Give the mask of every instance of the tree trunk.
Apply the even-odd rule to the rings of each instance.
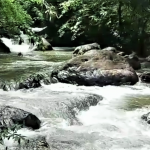
[[[119,32],[121,32],[122,26],[122,7],[123,5],[121,1],[119,0],[118,11],[118,22]]]
[[[145,30],[147,23],[148,20],[145,20],[142,25],[141,30],[141,34],[139,38],[139,42],[138,46],[139,44],[138,50],[138,54],[141,56],[145,56],[145,39],[146,37]]]

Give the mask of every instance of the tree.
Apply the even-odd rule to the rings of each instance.
[[[62,11],[61,13],[61,17],[65,17],[68,16],[68,18],[59,30],[60,36],[63,36],[69,32],[72,34],[72,39],[75,40],[80,37],[84,37],[84,39],[89,39],[90,42],[95,41],[99,42],[102,46],[112,46],[119,47],[123,49],[128,52],[128,51],[137,50],[141,56],[145,49],[144,41],[145,43],[146,32],[149,32],[149,26],[150,22],[149,21],[150,15],[149,11],[150,1],[148,0],[141,1],[137,0],[92,0],[94,1],[88,0],[68,0],[61,3],[60,7]]]
[[[30,25],[32,23],[32,19],[21,6],[18,2],[10,0],[4,0],[0,1],[0,16],[1,20],[0,21],[0,25],[1,31],[5,31],[10,32],[8,31],[15,32],[16,32],[19,26],[28,25]]]

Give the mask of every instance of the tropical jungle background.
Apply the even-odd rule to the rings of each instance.
[[[24,30],[27,34],[31,34],[30,33],[29,27],[42,27],[47,26],[43,33],[51,44],[54,46],[77,46],[82,44],[86,44],[96,42],[100,44],[102,48],[109,46],[113,46],[127,53],[134,51],[141,56],[146,56],[150,54],[150,0],[24,0],[0,0],[0,37],[12,37],[18,34],[20,30]]]

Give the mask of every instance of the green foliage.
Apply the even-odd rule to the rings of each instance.
[[[13,140],[18,142],[19,145],[21,145],[21,140],[26,141],[25,137],[17,133],[17,132],[21,127],[19,125],[15,125],[10,128],[6,128],[1,130],[0,133],[0,144],[3,145],[4,145],[4,144],[3,140],[5,139],[9,139],[7,140],[12,139],[13,139]],[[7,150],[7,146],[6,149]]]
[[[90,42],[97,42],[102,45],[100,47],[113,46],[124,50],[127,52],[134,50],[141,54],[149,47],[150,19],[150,0],[92,0],[28,0],[25,1],[21,0],[2,0],[0,3],[1,8],[0,13],[1,20],[0,21],[0,28],[8,31],[17,30],[21,26],[27,27],[33,25],[38,26],[42,26],[49,22],[53,23],[54,28],[56,33],[51,33],[55,31],[50,31],[50,37],[56,41],[66,41],[66,43],[76,41],[77,44],[85,43]],[[53,38],[55,34],[56,38]]]
[[[75,40],[82,36],[82,37],[87,38],[91,41],[96,41],[105,45],[103,46],[110,46],[123,47],[127,49],[137,50],[141,41],[143,45],[145,34],[147,32],[149,32],[150,4],[150,0],[142,0],[144,1],[136,0],[80,0],[67,0],[60,3],[61,14],[61,18],[69,16],[67,20],[63,24],[59,30],[60,37],[65,36],[69,31],[72,35],[72,40]]]
[[[0,28],[3,29],[10,31],[18,30],[17,29],[18,26],[26,25],[30,25],[32,22],[32,18],[31,18],[17,1],[7,0],[3,0],[1,1],[0,2],[0,19],[1,17],[0,24]]]

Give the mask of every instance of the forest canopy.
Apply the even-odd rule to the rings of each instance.
[[[20,27],[26,26],[31,26],[39,23],[40,22],[51,22],[55,28],[56,34],[52,36],[54,41],[58,41],[58,38],[66,39],[67,43],[69,39],[70,42],[77,41],[77,44],[80,44],[90,42],[96,42],[101,43],[102,47],[109,46],[114,46],[118,48],[123,49],[126,51],[136,50],[141,56],[150,46],[149,46],[150,16],[150,0],[91,0],[28,0],[24,1],[20,0],[0,0],[0,18],[1,16],[0,25],[1,31],[14,32]]]

